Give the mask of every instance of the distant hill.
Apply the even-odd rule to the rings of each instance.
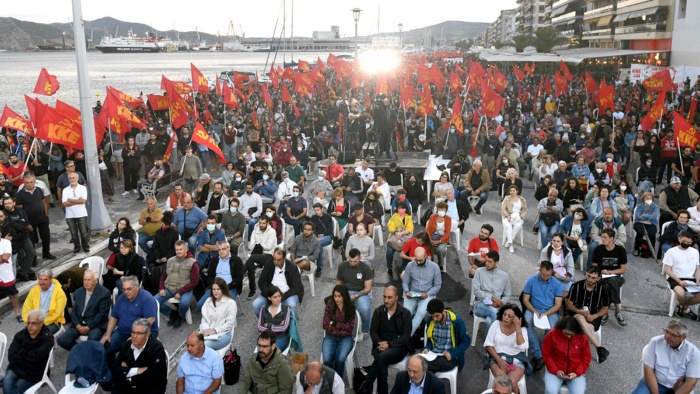
[[[52,43],[62,45],[62,34],[63,30],[53,26],[38,23],[23,21],[14,18],[4,17],[0,17],[0,49],[15,51],[24,50],[27,48],[34,47],[48,43]],[[66,43],[72,43],[72,32],[66,34]]]

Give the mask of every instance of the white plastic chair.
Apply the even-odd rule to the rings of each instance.
[[[228,346],[221,349],[217,350],[216,351],[220,357],[224,357],[227,351],[231,349],[232,349],[233,342],[234,338],[235,330],[235,326],[234,326],[231,331],[231,338],[230,342]]]
[[[86,388],[79,388],[74,386],[75,380],[71,380],[71,374],[67,373],[65,377],[64,387],[59,391],[59,394],[91,394],[96,393],[99,384],[96,382]]]
[[[480,323],[486,323],[485,318],[479,317],[475,313],[473,317],[474,321],[472,334],[472,338],[471,347],[476,345],[477,336]],[[473,308],[475,300],[475,296],[473,288],[473,284],[472,284],[470,300],[470,306]],[[486,327],[486,331],[488,331],[489,327]]]
[[[328,264],[331,269],[333,268],[333,262],[334,252],[333,245],[332,243],[324,247],[324,257],[327,256],[327,260]],[[333,227],[333,237],[338,231],[338,225],[336,221],[332,219]]]
[[[519,390],[521,394],[527,394],[526,378],[524,374],[523,374],[521,378],[517,383]],[[490,368],[489,369],[489,381],[487,387],[493,387],[494,381],[495,383],[495,378]]]
[[[98,276],[99,285],[103,283],[102,277],[105,265],[104,259],[99,256],[91,256],[82,260],[79,265],[81,267],[87,266],[87,270],[88,269],[95,271]]]
[[[362,320],[359,311],[356,310],[356,333],[353,339],[353,346],[346,359],[345,365],[345,369],[346,375],[348,379],[348,384],[349,388],[353,389],[354,367],[354,357],[359,337],[361,334]]]
[[[179,309],[176,305],[180,304],[180,300],[175,298],[176,297],[172,297],[165,302],[172,305],[170,306],[173,308],[175,313],[179,313]],[[192,319],[191,306],[187,311],[185,319],[187,324],[191,325],[193,321]]]
[[[302,271],[301,269],[297,267],[301,275],[307,277],[309,281],[309,285],[312,297],[315,297],[315,271],[317,267],[317,266],[314,262],[310,262],[310,266],[308,271],[304,270]]]
[[[662,227],[661,226],[661,231],[658,238],[657,237],[658,250],[661,254],[661,259],[659,260],[663,260],[664,253],[660,252],[662,251],[662,244],[660,241],[661,236],[662,236],[667,229],[667,227],[674,221],[669,221],[665,223],[664,223]],[[664,265],[662,262],[661,267],[661,274],[664,275]],[[656,253],[656,251],[652,251],[652,253]]]
[[[57,391],[48,375],[50,366],[52,364],[53,356],[54,349],[52,348],[49,355],[44,371],[42,378],[39,382],[35,384],[25,391],[25,394],[33,394],[37,392],[44,384],[47,384],[54,394],[57,394]]]
[[[4,359],[7,348],[7,336],[3,333],[0,332],[0,365],[1,365]]]
[[[478,203],[480,199],[479,196],[468,196],[467,199],[472,209],[475,209],[475,207]]]
[[[461,233],[456,221],[453,221],[451,228],[451,234],[453,234],[456,241],[454,245],[456,247],[455,251],[460,251],[461,249]]]
[[[373,238],[381,247],[384,243],[383,230],[382,225],[386,224],[385,223],[385,221],[384,214],[381,219],[379,224],[375,224],[374,227]]]
[[[447,379],[450,384],[450,390],[451,394],[457,394],[457,386],[458,370],[458,366],[456,366],[449,371],[443,372],[438,372],[435,374],[437,378],[443,379]],[[424,333],[424,348],[427,344],[427,324]]]
[[[390,368],[394,368],[400,370],[398,371],[402,371],[406,370],[409,356],[407,354],[401,361],[395,364],[392,364],[387,367]],[[373,394],[378,392],[377,391],[377,381],[375,380],[373,388]]]
[[[515,243],[517,237],[519,236],[520,242],[521,247],[524,247],[524,240],[523,236],[524,232],[522,227],[518,234],[514,234],[513,239],[513,243]],[[504,229],[502,236],[502,245],[505,245],[506,243],[506,236],[505,231]]]

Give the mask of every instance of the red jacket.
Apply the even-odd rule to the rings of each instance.
[[[444,219],[445,227],[445,234],[440,238],[441,243],[448,244],[450,239],[451,231],[451,220],[452,222],[451,216],[445,215]],[[432,240],[432,234],[436,233],[437,227],[437,221],[438,215],[435,213],[431,215],[426,227],[426,231]]]
[[[568,338],[561,329],[554,328],[545,337],[542,344],[542,353],[545,363],[548,372],[555,375],[561,370],[566,374],[573,372],[578,376],[585,374],[589,366],[591,359],[591,354],[589,341],[585,334],[577,334],[572,338]]]

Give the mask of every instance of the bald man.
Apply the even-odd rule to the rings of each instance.
[[[397,374],[396,379],[391,394],[400,394],[413,392],[417,392],[416,389],[422,388],[422,393],[439,394],[444,394],[445,390],[444,383],[431,372],[428,371],[428,364],[426,359],[419,355],[414,355],[409,359],[407,371],[402,371]]]
[[[318,361],[309,362],[305,368],[297,373],[295,394],[345,394],[345,389],[343,379],[331,368],[324,366]]]
[[[442,282],[441,275],[441,270],[437,264],[427,259],[425,250],[422,246],[415,249],[414,260],[408,264],[403,274],[404,306],[413,316],[411,335],[415,332],[418,327],[425,317],[427,305],[437,294],[441,287]]]
[[[177,370],[176,394],[189,394],[204,393],[219,394],[224,371],[222,358],[213,350],[204,345],[204,335],[198,331],[193,331],[188,335],[186,343],[187,349],[187,353],[183,354],[180,359]]]

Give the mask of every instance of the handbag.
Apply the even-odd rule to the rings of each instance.
[[[233,351],[228,350],[223,358],[224,370],[224,381],[226,385],[234,385],[240,380],[241,360],[235,348]]]
[[[410,234],[405,234],[401,236],[397,236],[395,231],[389,238],[387,241],[387,245],[391,247],[396,251],[397,251],[401,250],[404,244],[410,239],[412,235]],[[403,229],[396,229],[397,232]]]
[[[360,387],[364,382],[369,370],[372,366],[367,366],[363,367],[355,367],[353,373],[354,371],[353,378],[353,387],[356,388],[360,388]]]

